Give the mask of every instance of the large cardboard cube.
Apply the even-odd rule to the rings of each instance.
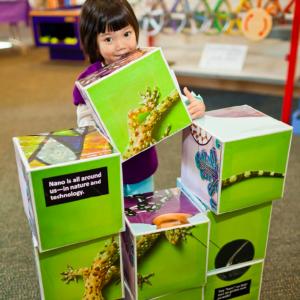
[[[250,263],[246,263],[233,266],[222,269],[217,270],[214,272],[208,272],[207,277],[207,282],[204,288],[204,300],[215,300],[234,299],[255,300],[259,300],[263,270],[264,261],[258,260]]]
[[[122,235],[123,256],[125,277],[134,299],[150,299],[170,294],[175,294],[187,290],[199,288],[205,284],[207,265],[207,250],[209,230],[209,221],[189,200],[185,194],[178,189],[174,188],[125,198],[126,230]]]
[[[136,50],[128,56],[108,66],[102,70],[76,82],[76,83],[86,102],[91,108],[94,114],[94,118],[101,129],[110,139],[121,154],[123,160],[128,159],[167,137],[172,135],[186,127],[191,123],[190,117],[181,98],[177,82],[169,68],[160,48],[146,48]]]
[[[106,138],[93,127],[81,128],[14,138],[21,190],[25,211],[30,223],[32,231],[38,242],[39,250],[43,251],[97,238],[119,232],[124,229],[121,168],[120,154],[114,150]]]
[[[35,247],[35,255],[42,299],[53,300],[62,299],[66,300],[85,299],[97,299],[114,300],[124,298],[122,263],[120,255],[120,237],[118,233],[117,235],[110,236],[86,242],[60,248],[41,253]]]
[[[195,194],[212,210],[218,214],[243,208],[281,198],[283,195],[292,131],[291,127],[260,112],[247,105],[243,105],[207,112],[204,117],[193,122],[192,126],[183,132],[183,142],[181,176],[183,184]]]
[[[198,198],[185,187],[180,179],[178,179],[177,184],[188,196],[201,211],[205,211],[210,221],[210,234],[208,258],[208,270],[210,271],[246,262],[265,258],[269,232],[272,208],[272,202],[269,202],[220,215],[216,215],[205,207]]]
[[[266,255],[267,244],[268,240],[272,203],[261,204],[261,205],[217,216],[210,211],[206,213],[211,222],[210,240],[209,242],[208,269],[209,271],[226,267],[245,262],[260,259],[264,259]]]

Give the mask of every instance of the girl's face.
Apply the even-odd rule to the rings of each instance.
[[[112,63],[119,59],[123,55],[129,53],[137,48],[137,44],[135,32],[132,26],[129,25],[117,31],[108,31],[107,29],[105,33],[99,33],[97,37],[97,42],[100,53],[104,59],[105,63],[108,64]]]

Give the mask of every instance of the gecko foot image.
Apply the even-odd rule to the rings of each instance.
[[[166,238],[169,243],[174,246],[178,246],[182,242],[187,242],[187,236],[194,238],[198,241],[201,242],[195,237],[191,231],[195,226],[192,226],[187,228],[180,228],[170,229],[166,231],[162,232],[149,234],[140,236],[137,240],[137,257],[139,262],[143,256],[152,248],[157,241],[162,237]],[[154,271],[146,275],[138,274],[138,285],[141,290],[144,284],[152,285],[150,277],[156,276],[155,275]]]
[[[166,98],[159,102],[161,95],[157,87],[153,88],[153,91],[149,86],[145,93],[141,95],[142,101],[140,107],[133,109],[128,112],[128,119],[129,141],[128,145],[123,154],[123,158],[127,159],[156,143],[156,139],[152,136],[155,129],[159,126],[159,121],[162,120],[168,111],[176,102],[180,100],[179,94],[177,90],[172,91]],[[159,139],[162,139],[170,134],[171,127],[172,126],[168,125],[165,131]],[[140,119],[141,115],[147,113],[149,114],[141,121]]]
[[[119,256],[119,247],[117,242],[112,239],[110,243],[105,245],[104,250],[99,252],[97,256],[92,263],[91,267],[85,267],[77,269],[74,269],[70,266],[68,266],[67,270],[61,273],[62,277],[62,281],[68,284],[75,281],[77,283],[79,279],[83,279],[84,283],[84,294],[82,298],[84,300],[88,300],[92,299],[97,300],[105,300],[101,290],[110,282],[114,279],[119,279],[120,275],[120,271],[118,266]]]

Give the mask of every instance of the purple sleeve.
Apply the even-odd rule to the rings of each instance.
[[[151,148],[146,150],[130,159],[124,162],[122,166],[123,168],[123,184],[131,184],[139,182],[149,177],[154,174],[158,166],[158,160],[156,151],[155,147],[151,147]]]
[[[85,102],[81,94],[76,85],[75,84],[73,91],[73,101],[74,105],[85,104]]]
[[[77,79],[78,80],[79,80],[93,73],[93,72],[101,70],[102,67],[100,62],[97,62],[87,67],[85,71],[80,74]],[[73,94],[73,101],[74,105],[85,104],[85,102],[79,90],[76,85],[74,85]]]

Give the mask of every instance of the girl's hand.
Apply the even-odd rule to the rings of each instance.
[[[188,99],[189,100],[189,104],[187,107],[190,115],[193,120],[199,118],[203,116],[205,112],[205,105],[203,101],[201,101],[197,100],[187,88],[188,87],[184,87],[183,91],[185,95]]]

